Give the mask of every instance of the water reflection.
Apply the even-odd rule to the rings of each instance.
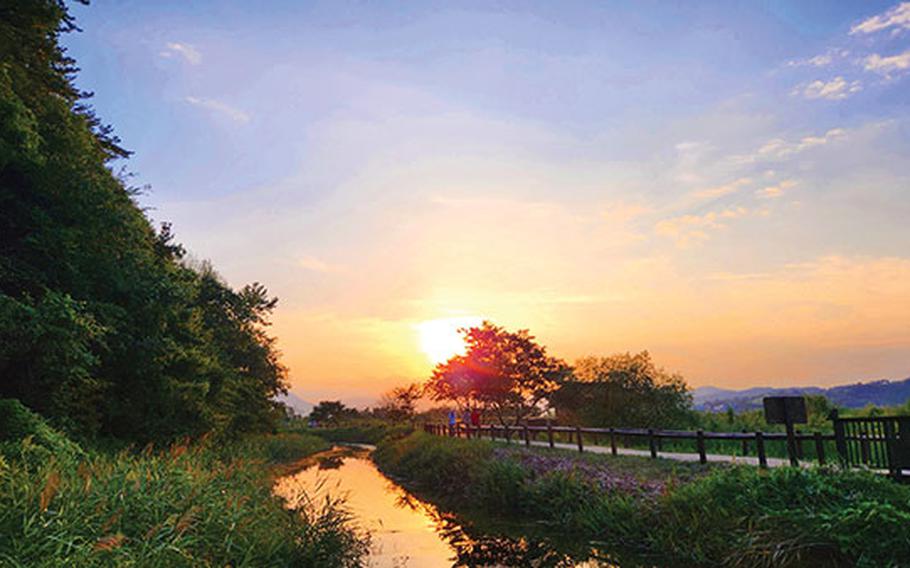
[[[552,568],[573,566],[596,567],[620,566],[616,558],[609,558],[587,543],[574,542],[570,537],[553,538],[538,534],[530,527],[491,525],[469,520],[440,510],[433,505],[416,497],[381,474],[372,463],[367,450],[352,448],[335,448],[313,459],[309,468],[277,480],[275,491],[295,505],[302,499],[324,499],[326,494],[345,497],[351,512],[371,535],[371,552],[367,566],[382,568],[484,567],[521,566]],[[622,566],[643,566],[640,562],[623,560]]]

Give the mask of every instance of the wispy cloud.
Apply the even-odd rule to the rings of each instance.
[[[742,162],[753,162],[760,159],[781,159],[788,158],[812,148],[826,145],[835,142],[845,140],[848,136],[847,130],[840,128],[833,128],[820,135],[805,136],[795,141],[791,141],[781,138],[774,138],[762,145],[753,155],[737,156],[736,160]]]
[[[673,239],[678,246],[684,247],[694,243],[698,243],[708,240],[711,232],[725,228],[727,221],[748,215],[749,210],[743,207],[735,207],[722,210],[709,212],[702,215],[684,215],[659,221],[655,226],[655,232],[659,235]]]
[[[310,271],[322,273],[329,273],[341,271],[342,267],[338,265],[330,263],[314,256],[304,256],[303,258],[299,259],[298,264],[300,267]]]
[[[850,54],[849,50],[841,48],[832,48],[821,54],[809,58],[792,60],[787,62],[787,67],[825,67],[830,65],[837,60],[845,58]]]
[[[862,34],[867,34],[889,29],[894,33],[899,33],[900,31],[910,29],[910,2],[902,2],[883,13],[871,17],[853,26],[850,32],[851,35]]]
[[[221,101],[215,99],[186,96],[185,101],[195,106],[203,108],[221,115],[225,116],[235,122],[242,123],[246,123],[250,121],[250,116],[246,113]]]
[[[781,197],[786,191],[797,185],[796,180],[784,180],[777,184],[765,187],[760,189],[755,192],[755,196],[762,198],[769,199]]]
[[[902,53],[889,56],[882,56],[878,54],[873,54],[866,57],[863,61],[863,65],[866,70],[878,73],[887,76],[894,72],[910,70],[910,48]]]
[[[202,61],[202,55],[195,47],[189,44],[176,42],[168,42],[164,50],[160,52],[161,57],[170,58],[179,57],[191,65],[199,65]]]
[[[859,80],[847,81],[843,76],[838,76],[829,81],[817,80],[797,86],[792,92],[793,95],[800,95],[807,99],[843,100],[862,89],[862,86]]]
[[[694,197],[700,199],[710,199],[719,197],[737,192],[742,188],[752,183],[751,178],[743,177],[726,184],[708,188],[696,191],[691,194]]]

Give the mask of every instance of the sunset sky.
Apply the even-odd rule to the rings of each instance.
[[[72,9],[83,32],[64,39],[82,69],[78,86],[97,93],[92,103],[136,155],[123,165],[152,189],[139,200],[155,221],[169,221],[195,259],[210,259],[233,286],[259,280],[281,299],[272,331],[278,336],[295,394],[312,401],[330,397],[366,404],[392,385],[425,378],[432,366],[426,331],[486,318],[511,329],[528,328],[558,357],[649,349],[660,364],[684,374],[692,386],[823,385],[910,375],[910,2],[551,2],[152,2],[97,0]]]

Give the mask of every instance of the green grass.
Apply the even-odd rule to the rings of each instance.
[[[536,521],[615,548],[656,555],[671,565],[714,566],[910,566],[910,488],[867,472],[815,469],[777,468],[767,471],[745,466],[707,467],[666,461],[510,448],[484,441],[443,438],[417,433],[405,438],[381,443],[373,457],[381,468],[418,492],[456,510],[463,508],[508,520]]]
[[[65,440],[58,432],[40,429],[38,434],[27,434],[20,441],[4,440],[0,457],[0,566],[315,566],[359,566],[366,547],[340,502],[309,503],[296,511],[286,510],[284,501],[271,493],[273,464],[299,458],[329,446],[323,439],[297,434],[252,436],[232,443],[201,442],[176,444],[167,448],[112,452],[83,450],[70,442],[72,452],[48,453],[46,446],[48,433]]]
[[[413,426],[406,424],[393,423],[377,420],[361,420],[336,427],[307,428],[301,431],[320,437],[335,443],[359,443],[375,445],[387,437],[398,438],[408,435],[414,430]]]

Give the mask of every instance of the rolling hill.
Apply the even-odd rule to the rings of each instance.
[[[885,380],[851,384],[825,388],[812,386],[787,388],[757,387],[741,390],[724,389],[710,386],[696,388],[693,392],[694,405],[697,410],[724,411],[729,407],[736,411],[757,409],[762,407],[762,398],[769,396],[802,395],[824,395],[836,405],[848,408],[860,408],[870,404],[880,406],[902,405],[910,398],[910,378],[895,381]]]

